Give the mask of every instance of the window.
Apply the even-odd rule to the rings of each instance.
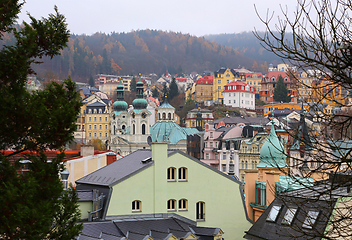
[[[91,130],[91,125],[89,125],[89,130]]]
[[[213,132],[210,132],[210,138],[213,138]]]
[[[305,220],[302,226],[302,227],[310,229],[312,229],[314,225],[319,214],[319,212],[317,211],[309,211]]]
[[[145,124],[142,124],[142,135],[145,135],[146,133],[146,131]]]
[[[105,117],[105,121],[108,121],[108,119],[109,118]]]
[[[94,133],[94,137],[97,137],[97,133],[95,131]]]
[[[99,127],[100,131],[102,129],[102,125],[100,123]]]
[[[102,137],[102,132],[99,132],[99,137]]]
[[[170,211],[176,211],[176,200],[172,199],[171,199],[167,201],[167,210]]]
[[[266,206],[266,182],[256,181],[255,184],[255,190],[256,188],[255,197],[255,203],[262,206]]]
[[[102,117],[99,117],[99,121],[102,121]]]
[[[248,162],[246,160],[245,165],[245,169],[248,169]]]
[[[141,201],[137,200],[134,200],[132,203],[132,212],[140,212],[141,210]]]
[[[244,169],[244,161],[242,161],[242,169]]]
[[[108,137],[108,133],[106,131],[105,135],[106,139]]]
[[[178,210],[181,211],[187,211],[187,200],[186,199],[183,199],[179,200],[179,205]]]
[[[168,113],[168,120],[171,120],[171,113]]]
[[[91,137],[92,136],[90,131],[89,133],[89,137]]]
[[[222,164],[222,171],[225,172],[226,172],[226,164]]]
[[[178,169],[179,179],[177,180],[182,181],[187,181],[187,168],[183,167],[182,167]]]
[[[196,219],[199,221],[204,221],[205,219],[205,203],[200,201],[201,202],[197,202],[196,205]]]
[[[206,159],[209,159],[209,153],[206,153]]]
[[[105,125],[105,129],[108,129],[108,125],[106,123]]]
[[[97,125],[94,125],[94,129],[97,129]]]
[[[91,117],[89,117],[89,121],[91,121]]]
[[[291,224],[295,215],[297,211],[297,209],[291,208],[293,209],[289,208],[288,208],[286,212],[282,221],[282,224],[292,225]]]
[[[231,104],[231,100],[229,100],[229,104]]]
[[[166,120],[166,113],[163,113],[162,116],[163,116],[163,120]]]
[[[226,159],[226,153],[223,153],[223,159]]]
[[[167,180],[170,181],[176,181],[175,174],[176,169],[172,167],[171,167],[167,169]]]
[[[135,125],[133,124],[132,128],[133,126],[133,134],[135,134]]]
[[[94,121],[96,121],[96,117],[94,117]]]
[[[268,216],[267,217],[266,221],[268,221],[275,222],[280,211],[281,207],[281,206],[274,205],[271,209]]]
[[[210,142],[210,148],[213,148],[213,142]]]

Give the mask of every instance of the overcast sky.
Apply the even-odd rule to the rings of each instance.
[[[268,8],[270,12],[274,11],[276,15],[280,13],[280,4],[291,12],[295,10],[296,4],[296,0],[202,0],[123,0],[27,0],[22,9],[19,20],[21,22],[24,20],[28,21],[27,12],[37,18],[43,17],[53,12],[54,5],[58,6],[59,12],[63,13],[67,19],[68,27],[73,34],[85,34],[90,35],[96,32],[102,32],[106,33],[117,32],[128,32],[135,30],[152,29],[188,33],[192,35],[201,36],[209,34],[232,33],[239,33],[243,31],[264,30],[264,26],[259,20],[254,9],[255,4],[261,16],[265,16]]]

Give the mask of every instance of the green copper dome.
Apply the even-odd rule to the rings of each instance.
[[[286,168],[288,167],[286,163],[286,151],[283,144],[277,136],[275,130],[273,121],[272,123],[271,130],[267,139],[262,146],[261,150],[260,151],[260,162],[257,167],[266,168]]]
[[[123,111],[127,111],[128,107],[128,104],[124,101],[116,101],[113,103],[113,107],[114,111],[118,112]]]
[[[136,98],[138,99],[133,100],[132,104],[134,109],[146,109],[148,105],[147,101],[145,99],[141,98]]]

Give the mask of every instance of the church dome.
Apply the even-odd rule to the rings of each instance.
[[[145,99],[141,98],[136,98],[138,99],[133,100],[132,104],[134,109],[146,109],[148,105],[147,101]]]
[[[124,101],[116,101],[113,103],[113,107],[114,111],[118,112],[123,111],[127,111],[128,107],[128,104]]]
[[[267,139],[262,146],[260,152],[260,162],[257,167],[268,168],[287,168],[286,159],[287,154],[283,144],[282,143],[276,134],[274,126],[274,123],[272,123],[271,130]]]

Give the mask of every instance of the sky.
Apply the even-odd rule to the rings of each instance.
[[[36,18],[46,17],[50,13],[54,13],[54,6],[57,5],[59,12],[65,15],[70,32],[74,34],[82,34],[91,35],[97,32],[107,33],[116,32],[129,32],[133,30],[143,30],[148,28],[158,30],[178,32],[193,35],[198,37],[210,34],[233,33],[240,33],[246,31],[261,30],[265,30],[264,24],[260,22],[255,10],[254,4],[261,17],[265,17],[268,11],[276,16],[281,12],[280,7],[288,8],[291,13],[295,10],[297,1],[293,0],[180,0],[80,0],[26,0],[18,19],[20,24],[23,20],[29,21],[27,12]],[[278,18],[274,16],[274,21]]]

